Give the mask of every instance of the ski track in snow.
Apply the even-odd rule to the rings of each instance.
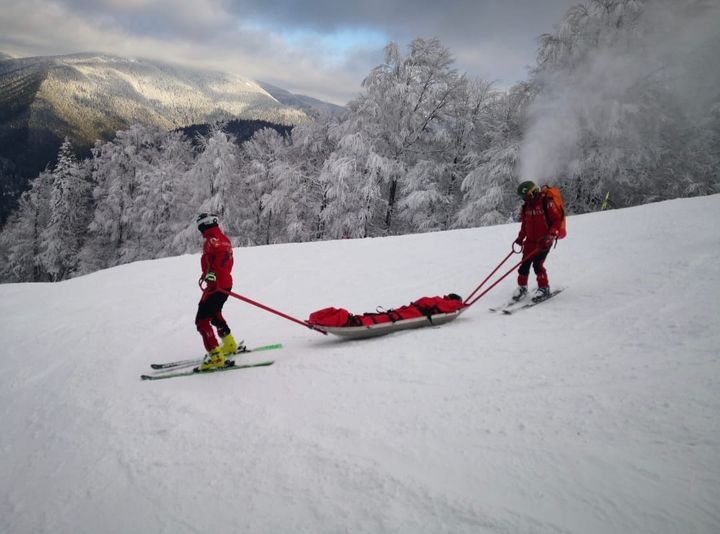
[[[203,347],[194,327],[199,259],[196,255],[130,264],[57,284],[0,285],[2,352],[0,382],[0,533],[238,532],[361,533],[715,533],[720,531],[720,392],[720,267],[720,195],[568,218],[568,235],[548,257],[550,282],[568,288],[556,298],[511,317],[486,311],[505,302],[514,287],[514,274],[451,324],[356,341],[326,337],[231,299],[224,310],[234,332],[252,345],[282,341],[284,349],[241,357],[277,360],[272,367],[155,382],[139,381],[151,362],[200,356]],[[517,231],[517,224],[423,235],[236,249],[235,291],[300,318],[323,306],[343,306],[356,313],[403,305],[421,296],[456,292],[466,296],[505,254]]]

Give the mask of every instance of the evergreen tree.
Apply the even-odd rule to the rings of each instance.
[[[201,213],[214,213],[221,217],[226,231],[230,234],[238,233],[238,211],[242,209],[238,205],[241,201],[240,191],[243,184],[240,175],[240,151],[232,136],[223,131],[220,124],[216,124],[207,135],[199,138],[200,151],[183,177],[184,184],[182,188],[184,197],[177,200],[185,206],[179,212],[181,232],[179,231],[173,242],[174,249],[185,252],[196,250],[199,240],[199,236],[194,218]]]
[[[50,280],[39,259],[41,243],[41,233],[48,224],[49,219],[52,176],[49,171],[44,171],[32,181],[30,189],[22,194],[17,208],[10,217],[0,236],[0,275],[3,281],[24,282],[36,282]]]
[[[92,210],[91,187],[87,177],[86,166],[79,164],[73,153],[70,141],[66,138],[60,148],[57,163],[51,174],[51,188],[49,202],[49,220],[40,234],[40,249],[37,259],[52,281],[63,280],[73,274],[78,269],[78,255],[82,246],[88,221]]]

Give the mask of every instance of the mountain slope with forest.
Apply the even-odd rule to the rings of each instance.
[[[76,54],[74,55],[21,58],[5,58],[0,63],[0,185],[3,197],[14,198],[26,187],[26,183],[54,160],[64,137],[69,138],[78,154],[86,154],[96,141],[113,139],[117,131],[126,129],[136,123],[169,130],[230,119],[260,120],[280,125],[292,126],[308,119],[305,111],[279,102],[255,82],[236,74],[187,68],[160,62],[99,54]]]

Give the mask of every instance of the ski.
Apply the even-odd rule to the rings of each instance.
[[[511,315],[519,311],[530,308],[547,301],[555,296],[564,290],[564,287],[551,292],[549,296],[537,301],[532,301],[525,304],[519,307],[511,309],[503,309],[502,313],[506,315]]]
[[[228,371],[244,369],[258,367],[269,366],[273,364],[275,360],[269,360],[249,363],[237,364],[233,360],[229,360],[225,367],[212,369],[201,371],[196,367],[191,369],[173,369],[163,372],[152,374],[144,374],[139,377],[143,380],[158,380],[186,376],[210,374]]]
[[[203,362],[204,357],[199,358],[188,359],[171,362],[161,363],[152,363],[150,367],[157,370],[168,369],[173,369],[183,367],[196,366]],[[277,343],[275,344],[269,344],[239,351],[233,354],[232,357],[252,352],[257,352],[282,348],[282,343]]]
[[[522,299],[515,301],[511,301],[502,306],[498,307],[489,308],[489,311],[494,312],[504,311],[513,308],[517,307],[519,305],[524,303],[526,301],[523,299]]]

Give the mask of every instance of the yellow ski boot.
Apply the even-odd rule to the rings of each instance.
[[[245,346],[243,341],[236,342],[231,333],[226,335],[227,336],[222,337],[222,350],[225,355],[230,355],[241,352],[245,351]]]
[[[205,357],[205,358],[198,368],[200,372],[214,369],[223,368],[225,365],[225,356],[222,347],[218,346],[211,350]]]

